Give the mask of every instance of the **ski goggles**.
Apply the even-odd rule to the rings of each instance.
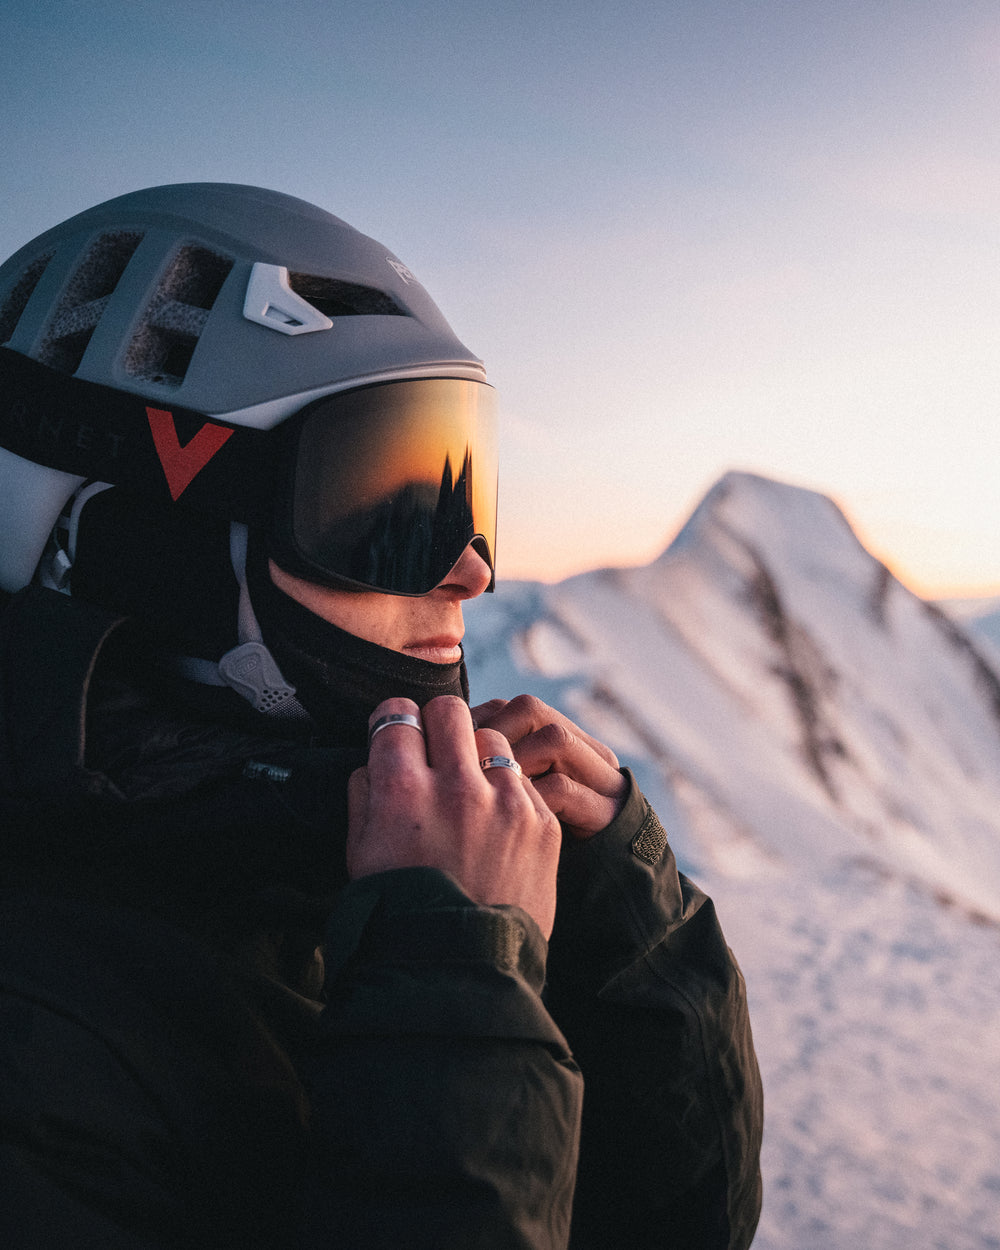
[[[268,532],[271,555],[289,573],[332,586],[352,586],[403,595],[423,595],[438,586],[471,543],[494,570],[497,500],[497,442],[495,390],[484,382],[454,378],[410,379],[373,384],[321,397],[272,429],[250,427],[175,405],[157,408],[141,396],[65,374],[0,345],[0,392],[18,396],[17,402],[0,406],[0,446],[27,460],[87,480],[123,486],[155,506],[177,505],[208,514],[247,522]]]
[[[400,595],[424,595],[439,585],[471,543],[493,571],[495,561],[498,459],[495,391],[485,383],[453,378],[433,378],[381,383],[323,397],[283,424],[281,434],[289,439],[271,542],[271,555],[286,572],[332,586],[350,585]]]

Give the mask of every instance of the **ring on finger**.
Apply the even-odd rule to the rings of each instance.
[[[380,717],[370,728],[368,740],[370,745],[377,733],[391,725],[406,725],[414,728],[423,735],[424,731],[421,722],[417,716],[407,713],[394,713]]]
[[[520,765],[512,758],[501,756],[490,756],[483,758],[479,761],[480,767],[484,772],[494,768],[505,768],[511,770],[518,776],[523,776],[523,771]]]

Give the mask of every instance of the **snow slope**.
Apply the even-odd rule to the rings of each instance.
[[[995,667],[1000,666],[1000,597],[986,597],[984,598],[943,601],[941,607],[961,623],[981,643],[988,642],[987,652],[992,655]]]
[[[595,571],[553,586],[514,584],[470,611],[467,644],[475,701],[531,689],[608,742],[635,771],[669,829],[682,866],[713,894],[748,981],[768,1104],[765,1213],[755,1245],[766,1250],[1000,1249],[1000,684],[993,645],[907,590],[861,546],[838,508],[824,496],[745,474],[728,474],[711,490],[667,552],[644,569]]]

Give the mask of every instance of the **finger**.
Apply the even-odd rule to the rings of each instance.
[[[411,724],[402,722],[389,724],[378,730],[369,740],[369,767],[373,778],[383,778],[387,773],[426,764],[427,758],[423,727],[419,731]],[[403,715],[413,717],[422,727],[422,719],[419,707],[411,700],[400,697],[383,701],[375,710],[369,720],[369,733],[386,716]]]
[[[423,711],[423,722],[427,740],[427,757],[431,768],[454,774],[470,775],[478,765],[471,713],[464,700],[457,696],[439,696],[425,704]]]
[[[588,742],[579,738],[562,725],[550,724],[517,742],[514,748],[516,758],[528,775],[536,779],[551,772],[562,773],[601,794],[618,798],[627,791],[628,782],[619,770],[612,767],[592,749]]]
[[[524,792],[544,824],[553,818],[552,810],[533,784],[531,779],[524,771],[520,776],[513,770],[500,766],[483,770],[485,778],[491,785],[512,787]],[[516,754],[504,736],[493,730],[476,730],[475,738],[479,760],[489,758],[508,758],[516,761]]]
[[[502,699],[493,699],[470,708],[474,725],[476,728],[489,726],[490,719],[506,705],[507,701]]]
[[[618,758],[607,746],[587,733],[562,713],[546,704],[535,696],[521,695],[508,702],[492,701],[503,705],[481,716],[477,715],[477,724],[498,730],[505,735],[512,744],[517,745],[522,738],[549,725],[560,725],[580,741],[586,744],[612,768],[617,770],[619,766]]]
[[[513,750],[505,737],[494,730],[477,730],[475,736],[476,756],[481,769],[483,759],[508,759],[518,764]],[[499,766],[482,770],[489,781],[494,781],[494,774],[505,774],[510,780],[517,781],[521,779],[517,770]]]
[[[348,780],[348,801],[349,823],[351,827],[363,824],[367,809],[370,790],[367,767],[361,767],[352,772]]]
[[[535,780],[533,784],[539,795],[563,826],[572,836],[585,839],[608,827],[617,816],[623,801],[598,793],[561,773],[551,773]]]
[[[402,697],[385,699],[374,711],[369,718],[369,747],[373,744],[376,737],[383,732],[394,734],[399,730],[412,730],[418,728],[422,732],[421,712],[419,708],[412,700]],[[417,726],[412,724],[415,719]]]
[[[357,845],[366,824],[370,791],[367,768],[359,768],[351,774],[348,781],[348,817],[347,860],[348,871],[351,875]]]

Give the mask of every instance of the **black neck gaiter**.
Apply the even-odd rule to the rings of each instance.
[[[271,581],[262,544],[251,541],[247,564],[247,576],[251,599],[266,643],[286,679],[296,688],[297,697],[315,723],[318,736],[332,745],[363,746],[367,741],[368,717],[378,704],[389,697],[406,697],[421,706],[440,694],[457,695],[468,701],[469,689],[464,661],[442,665],[399,653],[359,638],[324,620],[277,588]]]

